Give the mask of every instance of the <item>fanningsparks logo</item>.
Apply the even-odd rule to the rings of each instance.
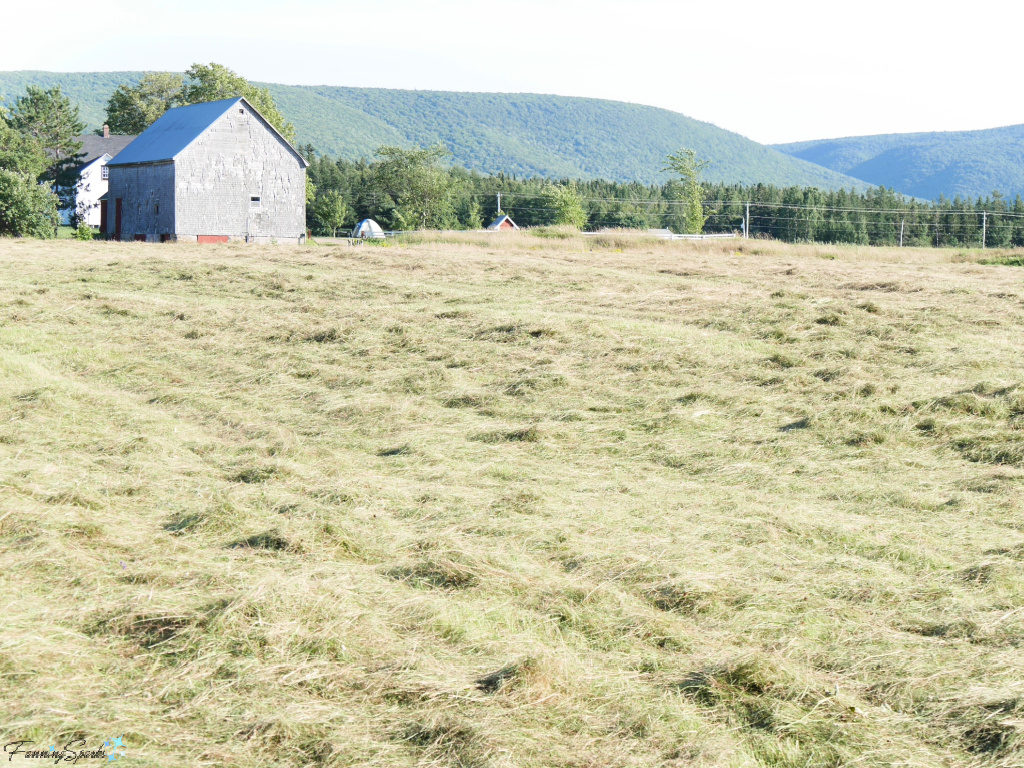
[[[62,749],[53,744],[48,748],[36,748],[35,742],[25,740],[10,742],[4,746],[4,754],[8,755],[8,762],[13,762],[16,755],[24,759],[51,760],[55,765],[62,762],[76,764],[81,760],[104,760],[108,762],[116,761],[125,755],[123,736],[103,742],[102,748],[89,749],[86,739],[77,739],[67,742]]]

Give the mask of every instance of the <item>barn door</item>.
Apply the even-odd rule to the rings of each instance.
[[[117,198],[115,205],[115,239],[120,242],[122,235],[122,218],[123,198]]]

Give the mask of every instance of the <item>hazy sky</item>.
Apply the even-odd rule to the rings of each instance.
[[[1024,122],[1024,104],[1017,81],[1020,69],[1019,30],[1024,11],[1018,2],[957,3],[958,10],[943,10],[942,3],[863,0],[859,2],[691,2],[564,0],[488,3],[455,0],[377,0],[370,2],[295,0],[287,5],[260,0],[184,0],[162,4],[107,0],[93,7],[64,1],[25,3],[3,0],[0,15],[5,30],[29,30],[22,36],[5,31],[0,49],[0,70],[39,69],[54,71],[133,70],[182,70],[194,61],[223,63],[254,81],[425,89],[552,93],[623,100],[675,110],[767,143],[874,133],[985,128]]]

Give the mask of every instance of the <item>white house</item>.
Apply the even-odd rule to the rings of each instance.
[[[77,209],[80,218],[90,226],[99,228],[101,224],[100,199],[108,190],[108,173],[107,164],[132,142],[137,137],[131,136],[110,135],[108,126],[104,126],[104,136],[90,135],[76,137],[82,144],[80,164],[77,170],[78,180],[76,185],[75,206],[61,211],[62,223],[66,225],[70,223]]]

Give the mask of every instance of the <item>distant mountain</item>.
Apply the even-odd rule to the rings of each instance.
[[[380,144],[421,145],[442,142],[451,149],[456,163],[484,173],[505,172],[509,174],[651,182],[663,181],[666,155],[686,146],[712,162],[705,175],[709,181],[817,186],[824,188],[866,188],[862,181],[773,150],[739,135],[667,110],[614,101],[529,94],[495,94],[266,84],[286,118],[296,126],[298,142],[313,144],[320,153],[351,159],[370,157]],[[102,125],[106,101],[118,84],[138,82],[144,72],[58,73],[21,71],[0,73],[0,91],[9,103],[30,84],[48,87],[59,85],[80,107],[82,116],[93,128]]]
[[[925,199],[937,199],[941,194],[949,198],[959,195],[975,198],[989,195],[996,190],[1008,197],[1024,194],[1024,124],[996,129],[956,132],[876,135],[775,145],[775,149],[795,157],[862,179],[875,185],[890,187],[904,194]]]

